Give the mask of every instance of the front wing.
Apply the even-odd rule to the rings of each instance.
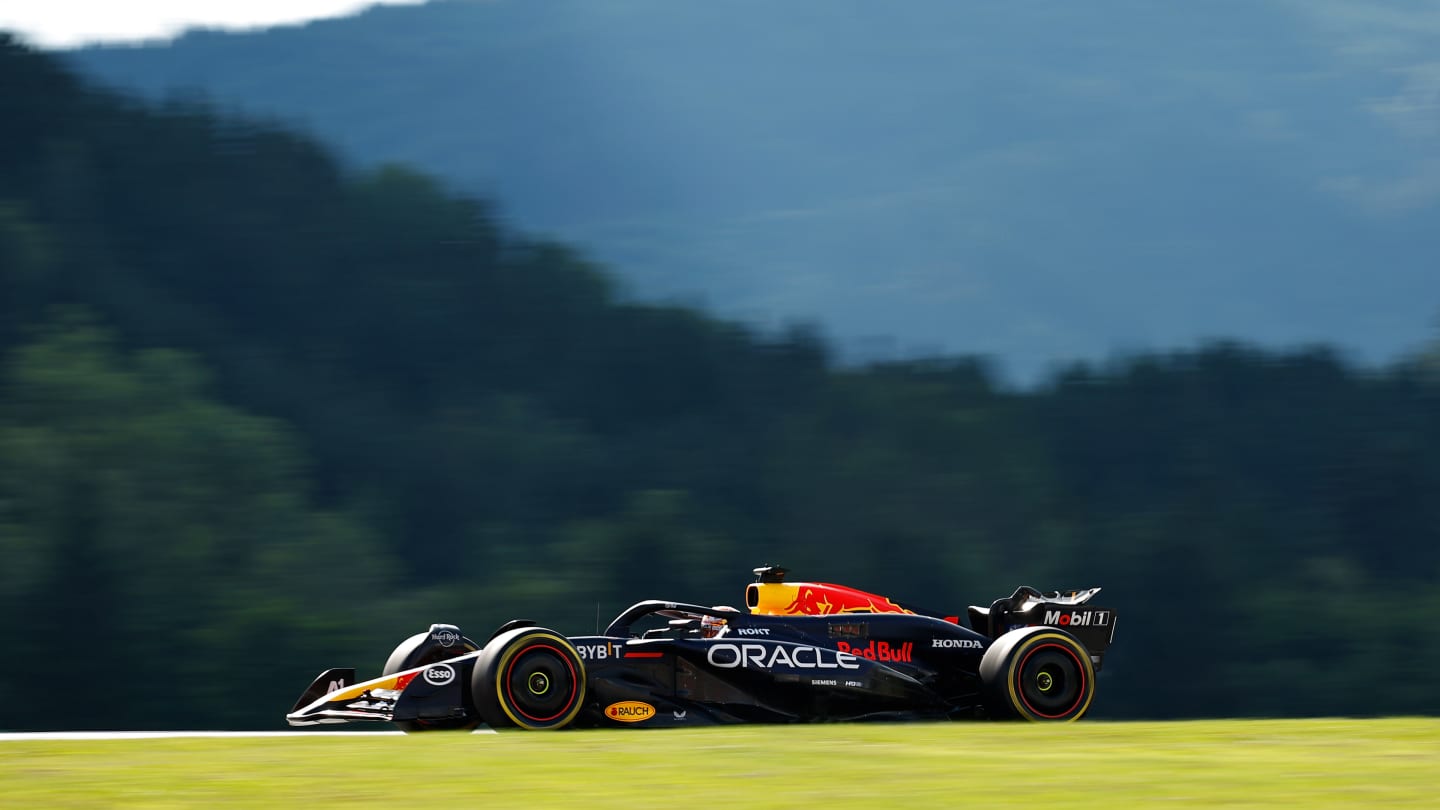
[[[464,691],[474,664],[474,654],[459,658],[358,682],[353,668],[338,668],[327,670],[314,680],[285,717],[292,727],[357,721],[379,721],[434,720],[467,717]]]

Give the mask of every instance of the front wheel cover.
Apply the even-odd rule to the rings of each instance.
[[[382,675],[388,675],[452,659],[480,649],[474,641],[466,637],[461,637],[459,642],[446,647],[431,638],[430,632],[426,631],[412,636],[401,642],[390,655],[382,669]],[[461,718],[423,719],[394,721],[394,725],[408,733],[443,730],[472,730],[478,723],[478,719],[471,717]]]
[[[482,718],[490,726],[514,726],[529,730],[548,730],[562,728],[572,722],[582,709],[586,688],[585,670],[577,650],[568,640],[550,630],[528,627],[503,633],[488,643],[476,665],[472,681],[472,693]]]
[[[1095,673],[1087,648],[1070,634],[1052,628],[1038,627],[1021,630],[1002,638],[988,651],[981,665],[981,674],[994,701],[1006,712],[1026,720],[1040,722],[1071,722],[1083,716],[1088,710],[1095,694]]]

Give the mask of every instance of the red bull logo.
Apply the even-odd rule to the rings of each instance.
[[[908,663],[912,661],[914,643],[910,642],[905,642],[893,645],[885,641],[872,641],[864,647],[853,646],[846,642],[840,641],[835,644],[839,651],[874,661]]]

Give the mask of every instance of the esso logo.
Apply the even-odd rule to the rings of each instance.
[[[456,676],[454,669],[450,666],[446,664],[438,664],[425,669],[422,676],[426,683],[438,687],[446,685],[452,682]]]

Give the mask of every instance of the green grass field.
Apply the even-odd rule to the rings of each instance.
[[[773,727],[393,736],[309,736],[298,730],[292,738],[78,741],[34,740],[0,742],[0,806],[21,808],[112,808],[433,806],[455,800],[470,808],[700,808],[973,807],[1319,807],[1440,806],[1440,718],[1418,719],[1081,723],[1064,726],[979,723]]]

